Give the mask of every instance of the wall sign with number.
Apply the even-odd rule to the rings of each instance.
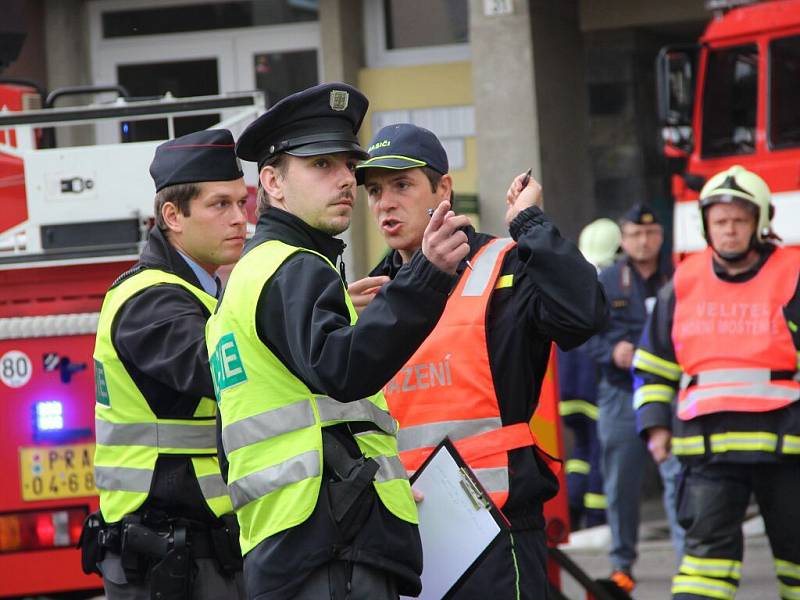
[[[513,14],[514,12],[514,0],[484,0],[484,16],[493,16]]]
[[[32,374],[32,363],[29,357],[23,352],[16,350],[12,350],[5,353],[0,359],[0,380],[7,386],[13,388],[18,388],[24,386],[30,381]]]

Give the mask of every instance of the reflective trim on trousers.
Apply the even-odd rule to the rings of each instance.
[[[705,453],[705,443],[703,435],[680,438],[682,437],[672,437],[672,450],[675,455],[700,455]]]
[[[583,500],[584,506],[587,509],[604,510],[608,508],[607,497],[603,494],[602,494],[588,492],[584,494]]]
[[[779,580],[778,584],[780,596],[782,600],[800,600],[800,586],[791,586],[780,581]]]
[[[488,243],[484,250],[472,264],[473,266],[469,273],[468,278],[463,288],[461,295],[469,297],[477,297],[482,296],[486,288],[490,282],[491,275],[498,257],[506,246],[512,240],[509,238],[497,238]]]
[[[321,475],[320,466],[320,456],[318,450],[311,450],[293,457],[283,462],[257,471],[229,483],[229,490],[233,506],[237,510],[249,503],[288,485]]]
[[[222,431],[222,440],[226,453],[231,453],[243,447],[257,443],[264,440],[315,425],[315,417],[311,401],[306,399],[276,409],[270,410],[236,421],[225,426]]]
[[[673,577],[672,588],[672,594],[686,593],[721,600],[732,600],[738,587],[723,581],[697,576],[691,576],[677,575]]]
[[[679,571],[685,575],[697,575],[709,577],[739,580],[741,577],[742,562],[737,560],[710,558],[703,558],[692,556],[687,554],[683,556]]]
[[[711,449],[712,453],[720,453],[732,451],[752,451],[775,452],[777,448],[778,437],[776,434],[768,432],[729,432],[727,433],[711,434],[710,439]]]
[[[144,469],[125,467],[112,467],[95,465],[95,483],[97,488],[106,491],[118,491],[144,493],[149,493],[153,474],[153,469]]]
[[[790,435],[788,434],[783,436],[782,449],[782,453],[787,454],[800,454],[800,436]]]
[[[422,448],[431,448],[436,446],[447,436],[454,441],[501,428],[503,423],[499,417],[455,421],[446,421],[430,423],[401,428],[397,435],[398,448],[400,452]]]
[[[95,420],[96,438],[98,444],[108,446],[143,446],[167,449],[182,449],[205,450],[216,455],[215,419],[203,419],[194,424],[154,423],[115,423],[99,418]]]
[[[316,400],[321,422],[344,421],[363,421],[372,422],[386,434],[393,435],[397,434],[398,426],[396,420],[386,411],[381,409],[369,400],[363,399],[351,402],[340,402],[326,396],[319,396]]]
[[[800,582],[800,564],[798,564],[776,558],[774,561],[777,575],[798,580]]]

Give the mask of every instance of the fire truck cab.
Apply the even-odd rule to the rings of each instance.
[[[708,0],[706,5],[716,12],[696,46],[667,47],[661,51],[656,63],[660,120],[662,125],[666,156],[673,162],[672,189],[674,200],[674,251],[677,258],[705,247],[696,200],[703,184],[714,174],[734,164],[739,164],[759,174],[770,186],[775,212],[773,227],[786,245],[800,245],[800,112],[797,108],[800,104],[800,0],[774,0],[756,3],[751,0]]]

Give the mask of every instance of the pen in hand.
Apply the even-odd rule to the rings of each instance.
[[[427,208],[427,213],[430,219],[432,217],[434,213],[434,209],[432,208]],[[471,270],[474,268],[469,260],[465,260],[467,267]]]
[[[530,180],[530,179],[532,172],[532,168],[529,168],[522,179],[521,186],[522,189],[526,188]]]

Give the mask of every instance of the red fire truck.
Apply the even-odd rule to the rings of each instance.
[[[743,0],[707,0],[706,5],[716,12],[696,47],[668,47],[662,50],[657,61],[659,117],[664,128],[665,153],[675,165],[672,187],[675,200],[674,217],[674,250],[677,256],[702,249],[706,245],[701,232],[696,200],[704,182],[712,175],[734,164],[739,164],[761,175],[770,187],[775,208],[774,229],[787,245],[800,245],[800,85],[800,0],[772,0],[759,3]]]
[[[238,130],[264,110],[263,95],[252,93],[185,99],[165,98],[58,109],[51,106],[64,93],[94,93],[108,88],[53,91],[46,99],[34,86],[0,82],[0,146],[0,365],[0,460],[4,482],[0,489],[0,597],[74,591],[101,588],[100,579],[83,575],[76,546],[85,516],[98,507],[93,478],[94,433],[94,384],[92,357],[98,315],[107,287],[136,260],[152,220],[153,188],[146,171],[158,141],[126,143],[126,135],[138,120],[165,119],[170,138],[187,115],[218,114],[222,121],[217,126]],[[85,145],[68,147],[55,143],[63,129],[79,124]],[[256,175],[247,168],[246,180],[254,182]],[[103,136],[112,138],[110,143],[101,143]]]

